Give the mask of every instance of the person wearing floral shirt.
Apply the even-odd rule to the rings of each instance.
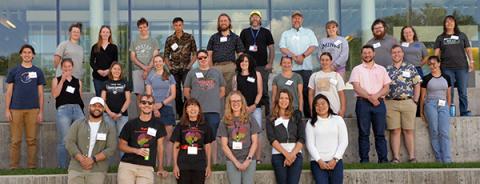
[[[401,133],[403,132],[405,141],[405,145],[407,149],[409,157],[409,162],[415,162],[414,141],[414,136],[415,120],[418,98],[419,100],[421,78],[414,65],[404,62],[403,63],[404,53],[402,49],[399,45],[394,45],[391,50],[393,64],[388,66],[387,69],[388,74],[392,81],[390,85],[389,92],[386,97],[387,119],[387,129],[390,130],[390,145],[393,159],[392,160],[393,163],[400,163],[400,142]]]

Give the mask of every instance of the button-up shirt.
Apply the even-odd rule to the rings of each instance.
[[[392,81],[390,85],[389,92],[386,99],[403,99],[412,98],[414,94],[414,85],[421,83],[421,78],[416,69],[414,65],[403,62],[399,68],[392,65],[387,66],[387,70],[388,74]]]
[[[213,51],[212,59],[213,63],[216,63],[228,61],[235,61],[236,57],[236,52],[243,52],[245,51],[244,46],[239,36],[234,33],[230,31],[229,35],[226,36],[226,40],[224,41],[222,37],[224,37],[221,32],[218,32],[212,35],[209,40],[207,47],[208,52],[209,51]]]
[[[318,41],[313,31],[307,28],[300,27],[298,30],[293,28],[282,33],[281,38],[279,45],[280,48],[286,48],[292,52],[296,55],[300,55],[304,53],[310,46],[318,47]],[[302,65],[299,65],[294,62],[293,65],[293,71],[304,70],[313,70],[312,59],[312,55],[305,57]]]
[[[368,94],[375,94],[379,92],[383,87],[383,86],[388,84],[392,82],[386,70],[383,66],[376,64],[372,65],[374,66],[370,68],[368,68],[367,64],[363,63],[361,64],[356,66],[352,71],[349,82],[351,83],[358,82],[361,88],[365,90]],[[359,95],[355,93],[355,97]]]
[[[166,39],[164,51],[165,51],[165,57],[169,59],[171,66],[170,70],[174,73],[185,71],[188,66],[191,60],[192,54],[195,54],[197,49],[195,40],[192,34],[183,32],[182,36],[179,39],[174,32],[172,35],[171,35]]]

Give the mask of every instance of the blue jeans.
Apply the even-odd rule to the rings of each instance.
[[[128,116],[122,116],[118,119],[117,120],[113,120],[106,112],[105,114],[104,112],[103,117],[104,122],[105,122],[112,125],[116,127],[117,135],[120,135],[121,130],[122,130],[124,125],[126,124],[128,120]]]
[[[457,89],[459,97],[459,104],[460,116],[463,116],[468,114],[468,100],[467,95],[468,75],[468,69],[452,69],[442,68],[442,72],[443,72],[450,77],[451,81],[450,81],[452,86],[451,91],[451,98],[453,101],[454,97],[454,87],[452,87],[456,84]]]
[[[449,118],[449,110],[448,106],[438,106],[438,99],[427,99],[424,106],[425,117],[428,123],[428,125],[432,147],[435,154],[436,160],[442,162],[447,163],[452,162],[451,157],[451,147],[449,137],[449,131],[450,127]]]
[[[423,70],[421,66],[417,66],[415,67],[417,72],[420,76],[423,80],[424,75]]]
[[[65,104],[57,108],[56,117],[57,140],[57,163],[59,168],[67,168],[69,163],[69,157],[65,145],[64,140],[69,129],[73,122],[79,119],[84,118],[84,114],[79,104]]]
[[[277,184],[298,184],[300,179],[301,173],[302,171],[303,157],[301,153],[298,153],[296,159],[292,165],[287,167],[284,166],[284,162],[285,158],[284,155],[280,154],[273,154],[271,160],[275,175]]]
[[[220,114],[215,112],[205,112],[207,113],[203,113],[204,119],[210,127],[212,130],[212,132],[215,139],[217,134],[217,131],[220,121]]]
[[[94,89],[95,87],[95,92],[96,96],[100,97],[101,95],[101,91],[104,87],[105,85],[105,81],[100,80],[96,79],[93,79]]]
[[[305,118],[310,118],[310,108],[308,102],[308,85],[310,77],[312,74],[312,70],[299,70],[293,72],[300,74],[302,78],[303,82],[303,111]]]
[[[227,176],[230,183],[231,184],[244,184],[242,183],[248,184],[252,184],[254,183],[254,179],[256,168],[256,160],[252,160],[249,165],[245,171],[239,171],[235,166],[232,161],[227,160],[226,163]]]
[[[361,98],[357,98],[356,106],[355,113],[356,111],[358,129],[359,131],[359,150],[360,162],[363,163],[369,162],[369,157],[370,143],[369,139],[370,133],[370,128],[372,127],[374,132],[375,140],[375,146],[378,157],[378,162],[380,163],[388,161],[387,154],[387,148],[385,136],[386,122],[386,108],[383,100],[380,101],[380,105],[374,107],[368,100]]]
[[[333,170],[324,170],[320,168],[319,164],[315,161],[311,161],[310,163],[312,174],[313,177],[316,184],[343,184],[344,171],[343,160],[339,160]]]

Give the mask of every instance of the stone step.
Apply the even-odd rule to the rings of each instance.
[[[450,126],[450,135],[452,151],[452,157],[454,162],[476,162],[480,161],[480,154],[478,154],[480,147],[480,121],[480,117],[457,117],[451,119]],[[56,130],[54,122],[45,122],[40,125],[38,137],[38,166],[51,168],[56,166]],[[416,157],[419,162],[434,162],[434,156],[431,148],[427,124],[417,117],[416,122],[415,141]],[[345,118],[349,134],[349,145],[343,157],[345,163],[352,163],[359,162],[358,151],[358,132],[356,119],[352,118]],[[0,145],[5,145],[4,149],[0,149],[0,168],[8,168],[9,160],[9,154],[8,149],[10,133],[8,123],[0,123]],[[265,137],[265,130],[261,135],[262,147],[263,163],[270,163],[271,155],[271,147]],[[371,143],[370,162],[377,162],[374,143],[373,134],[372,132],[370,138]],[[401,161],[404,162],[408,159],[408,156],[402,140],[401,155]],[[26,158],[25,144],[23,142],[22,149],[21,166],[25,166]],[[304,148],[303,153],[305,154],[304,161],[309,162],[308,152]],[[219,161],[224,160],[223,156],[219,155]],[[389,140],[388,132],[386,136]]]

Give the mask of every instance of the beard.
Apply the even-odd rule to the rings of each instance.
[[[378,40],[379,39],[383,39],[386,34],[386,33],[384,30],[382,33],[378,35],[376,34],[374,34],[374,38]]]
[[[362,61],[366,63],[371,63],[373,60],[373,58],[372,58],[368,60],[362,58]]]
[[[229,30],[230,25],[229,27],[228,25],[226,26],[220,25],[219,28],[220,31],[225,31]]]
[[[90,116],[92,116],[94,118],[98,118],[102,117],[103,114],[101,114],[103,113],[97,110],[93,110],[95,111],[90,111]]]

